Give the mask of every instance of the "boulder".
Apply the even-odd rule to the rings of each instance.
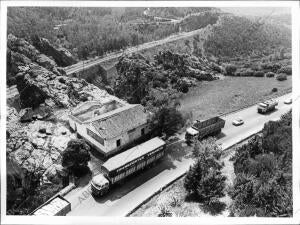
[[[75,60],[70,52],[63,48],[56,49],[47,39],[43,38],[41,38],[36,35],[32,39],[33,44],[38,50],[44,54],[52,57],[58,66],[65,67],[73,64],[76,63],[76,60]]]

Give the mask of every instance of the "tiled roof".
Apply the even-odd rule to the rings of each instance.
[[[143,105],[127,105],[123,107],[119,108],[104,115],[98,119],[92,122],[92,124],[97,131],[100,136],[105,139],[110,139],[118,136],[128,131],[138,127],[146,123],[147,123],[147,115],[145,111]]]

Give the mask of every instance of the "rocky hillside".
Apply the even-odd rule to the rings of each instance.
[[[7,75],[8,85],[17,84],[17,89],[19,90],[22,108],[31,107],[35,108],[48,99],[54,102],[56,106],[65,107],[74,106],[83,101],[95,99],[102,99],[107,97],[111,97],[106,91],[98,89],[96,86],[89,84],[84,80],[67,77],[62,69],[57,66],[56,62],[36,49],[36,48],[23,39],[18,38],[12,35],[8,35],[7,69]]]
[[[40,39],[40,51],[23,39],[10,35],[9,34],[7,44],[8,49],[7,53],[8,65],[7,70],[8,86],[16,84],[19,92],[21,107],[19,112],[8,103],[7,112],[7,152],[8,160],[23,174],[15,174],[19,179],[26,180],[30,176],[38,177],[42,183],[53,182],[57,182],[57,173],[61,173],[61,153],[66,147],[68,141],[76,137],[75,133],[71,132],[68,126],[67,117],[69,110],[80,103],[89,100],[97,100],[101,101],[116,97],[110,95],[104,90],[102,90],[82,79],[67,77],[62,69],[57,66],[57,62],[64,62],[64,57],[44,55],[41,51],[46,52],[44,46],[49,46],[44,39]],[[17,187],[11,186],[12,189]]]

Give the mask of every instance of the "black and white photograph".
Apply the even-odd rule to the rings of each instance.
[[[216,220],[220,223],[255,223],[255,219],[266,224],[279,220],[283,223],[300,223],[300,202],[299,117],[299,2],[231,2],[227,5],[221,2],[151,2],[93,2],[75,1],[71,2],[49,1],[33,2],[3,1],[1,6],[1,209],[4,224],[28,224],[31,220],[38,224],[80,224],[93,220],[95,224],[120,223],[116,218],[121,218],[150,223],[152,219],[160,224],[173,217],[183,220],[170,220],[180,224],[186,217],[198,224]]]

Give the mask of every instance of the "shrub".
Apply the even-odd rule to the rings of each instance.
[[[211,65],[212,69],[220,73],[222,72],[222,67],[220,66],[216,63],[212,62]]]
[[[282,81],[287,80],[287,75],[282,73],[281,73],[277,75],[276,78],[278,81]]]
[[[225,71],[226,75],[230,76],[234,75],[235,71],[236,73],[237,67],[235,65],[227,64],[225,67]]]
[[[181,205],[180,199],[174,196],[171,197],[170,206],[172,207],[176,207]]]
[[[273,88],[272,91],[273,92],[277,92],[279,90],[277,88]]]
[[[240,72],[240,76],[253,76],[254,72],[253,70],[249,69],[245,70]]]
[[[256,77],[264,77],[264,72],[262,71],[256,71],[252,74]]]
[[[286,66],[281,68],[276,72],[281,73],[283,73],[288,75],[292,75],[292,67],[290,66]]]
[[[87,145],[85,141],[80,139],[73,139],[68,142],[67,148],[63,151],[62,156],[62,166],[64,167],[77,176],[80,176],[87,172],[88,172],[87,167],[88,162],[91,158],[89,152],[90,148],[89,145]]]
[[[162,204],[158,206],[159,210],[158,218],[159,217],[172,217],[172,213],[168,207],[164,204]]]
[[[179,87],[179,90],[183,93],[187,93],[189,90],[189,86],[186,82],[182,82]]]
[[[269,70],[273,72],[277,72],[277,69],[278,71],[281,67],[281,65],[277,63],[263,63],[262,65],[261,63],[261,68],[265,70]]]
[[[271,72],[267,72],[266,75],[266,77],[274,77],[275,75],[275,73]]]
[[[197,188],[197,196],[200,201],[208,202],[209,201],[213,198],[217,198],[222,197],[226,194],[224,194],[225,182],[226,178],[220,171],[213,169],[209,170],[208,174],[205,174],[199,182]]]

